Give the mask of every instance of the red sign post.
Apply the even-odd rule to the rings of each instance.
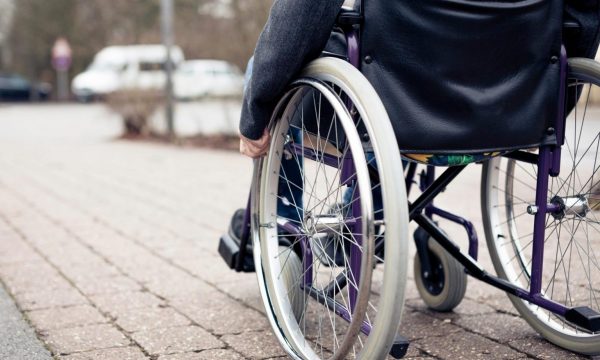
[[[68,42],[65,38],[61,37],[56,40],[52,49],[52,64],[57,73],[57,79],[58,99],[62,101],[68,100],[69,96],[68,73],[72,60],[72,51]]]

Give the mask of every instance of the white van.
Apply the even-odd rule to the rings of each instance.
[[[165,86],[166,79],[164,71],[166,60],[166,48],[162,45],[130,45],[126,46],[114,46],[106,47],[96,54],[93,61],[85,71],[75,76],[72,82],[72,92],[79,101],[88,101],[122,89],[159,89]],[[171,49],[171,57],[176,69],[184,60],[183,50],[176,46]]]
[[[242,73],[236,66],[225,61],[205,59],[183,61],[175,73],[174,80],[174,91],[176,98],[182,100],[188,100],[200,98],[208,96],[223,97],[242,97],[244,80]]]

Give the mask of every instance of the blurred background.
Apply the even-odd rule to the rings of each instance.
[[[121,118],[123,136],[164,138],[190,142],[215,142],[232,143],[237,130],[245,67],[268,15],[272,0],[0,0],[0,118],[2,108],[21,109],[23,116],[33,116],[49,106],[53,112],[67,118],[80,113],[84,106],[88,114],[109,112]]]

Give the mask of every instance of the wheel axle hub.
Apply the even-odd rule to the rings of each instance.
[[[557,196],[553,197],[550,204],[549,209],[553,217],[558,220],[563,219],[565,216],[569,216],[573,218],[584,218],[591,209],[588,201],[587,196],[581,195],[575,195],[577,196],[561,197]]]

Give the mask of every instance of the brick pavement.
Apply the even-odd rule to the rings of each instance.
[[[217,238],[226,227],[231,212],[245,202],[251,169],[249,161],[233,153],[209,150],[185,149],[152,144],[92,139],[33,141],[16,137],[0,143],[0,279],[41,339],[57,359],[271,359],[285,357],[271,333],[261,306],[254,274],[237,274],[228,270],[216,253]],[[413,341],[408,358],[526,358],[555,359],[579,358],[544,341],[518,317],[503,294],[471,279],[467,297],[453,314],[437,314],[425,309],[410,278],[407,305],[401,332]],[[463,214],[477,215],[479,206],[475,197],[473,203],[452,201],[451,194],[445,194],[446,201]],[[478,168],[461,175],[461,189],[477,189]],[[462,234],[457,229],[449,228],[450,233]]]

